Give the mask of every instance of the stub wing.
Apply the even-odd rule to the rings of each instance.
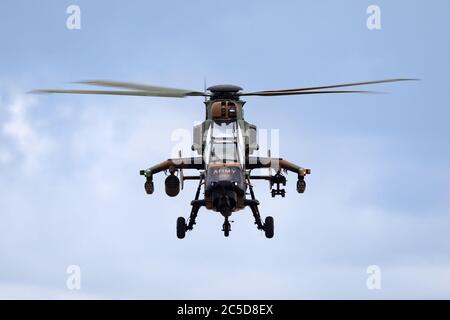
[[[261,157],[248,157],[246,164],[246,168],[250,170],[264,168],[274,169],[276,172],[275,176],[271,174],[267,175],[260,175],[256,176],[252,175],[248,176],[250,180],[265,180],[269,181],[272,197],[278,195],[285,196],[286,191],[279,186],[286,186],[286,179],[282,172],[283,171],[290,171],[298,175],[297,186],[297,193],[304,193],[306,188],[305,176],[311,173],[312,170],[301,167],[281,158]]]
[[[173,172],[180,169],[192,169],[201,170],[205,168],[204,162],[202,157],[191,157],[187,158],[183,158],[171,159],[166,160],[147,169],[140,171],[140,174],[145,176],[145,177],[149,178],[153,176],[153,174],[159,173],[159,172],[168,170]]]
[[[246,164],[246,168],[251,170],[256,169],[265,168],[269,168],[273,169],[277,171],[281,170],[285,170],[297,173],[299,177],[303,177],[311,173],[311,170],[302,167],[281,158],[259,157],[248,157]]]

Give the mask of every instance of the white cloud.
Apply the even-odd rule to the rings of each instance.
[[[51,140],[46,136],[42,134],[35,128],[33,123],[29,119],[30,115],[29,113],[35,102],[34,98],[27,95],[15,93],[10,96],[10,99],[3,108],[7,110],[7,120],[1,124],[2,134],[9,139],[12,150],[4,149],[0,151],[0,159],[3,163],[11,161],[15,158],[12,154],[17,153],[24,169],[29,172],[34,170],[39,167],[40,161],[49,150],[52,144]]]

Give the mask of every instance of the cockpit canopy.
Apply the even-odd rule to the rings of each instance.
[[[228,124],[223,123],[221,124],[214,123],[209,133],[209,136],[205,151],[206,163],[210,164],[227,163],[243,163],[245,154],[244,152],[245,146],[243,141],[242,132],[237,122],[232,122]]]

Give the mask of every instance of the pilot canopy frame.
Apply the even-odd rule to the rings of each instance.
[[[245,140],[240,122],[236,122],[224,123],[225,122],[219,123],[213,122],[206,133],[206,142],[204,156],[204,161],[206,165],[222,163],[234,163],[239,164],[243,169],[245,161]]]

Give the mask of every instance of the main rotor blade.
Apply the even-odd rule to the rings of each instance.
[[[419,79],[405,78],[397,78],[395,79],[376,80],[372,81],[360,82],[352,83],[340,84],[321,86],[311,87],[295,88],[291,89],[273,90],[267,90],[263,91],[251,92],[252,94],[255,93],[266,93],[271,92],[269,93],[288,92],[295,92],[304,91],[317,90],[335,88],[353,86],[367,85],[374,84],[385,83],[405,81],[412,81],[417,80]]]
[[[33,90],[28,93],[41,94],[84,94],[107,95],[111,95],[134,96],[143,96],[166,97],[170,97],[181,98],[187,95],[176,95],[174,94],[170,95],[167,93],[152,92],[132,90],[131,91],[119,90],[70,90],[48,89],[42,90]]]
[[[373,93],[380,93],[382,92],[373,91],[351,90],[330,90],[326,91],[322,90],[323,91],[295,91],[279,92],[275,91],[275,92],[270,91],[264,92],[257,92],[243,93],[239,95],[242,96],[274,96],[295,95],[319,94],[325,94],[346,93],[360,93],[364,94]]]
[[[164,94],[171,97],[197,96],[201,96],[208,95],[204,92],[199,92],[197,91],[166,87],[154,86],[144,84],[127,82],[123,82],[107,80],[88,80],[86,81],[80,81],[75,83],[83,84],[100,86],[107,87],[111,87],[128,89],[141,91],[154,92],[160,94]]]

